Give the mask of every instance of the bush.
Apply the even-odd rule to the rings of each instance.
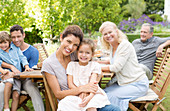
[[[129,41],[131,42],[136,39],[139,39],[140,38],[140,34],[126,34],[128,38]],[[170,33],[168,34],[166,34],[154,33],[154,36],[163,37],[161,38],[166,37],[170,37]]]
[[[42,43],[43,42],[41,38],[41,37],[43,33],[41,30],[37,29],[35,25],[30,26],[32,27],[32,30],[30,31],[25,31],[25,37],[24,41],[27,43],[28,43],[32,45],[35,43]]]
[[[148,16],[152,21],[157,22],[162,22],[163,20],[163,18],[158,14],[150,14],[152,15],[148,15]]]

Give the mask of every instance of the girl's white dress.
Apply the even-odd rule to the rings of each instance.
[[[105,92],[99,87],[98,86],[98,91],[96,92],[100,92],[94,95],[94,96],[85,107],[79,107],[80,102],[81,104],[82,99],[77,96],[68,96],[61,100],[58,105],[58,110],[56,111],[86,111],[86,109],[93,107],[97,108],[101,108],[105,106],[105,105],[109,105],[110,103]],[[67,67],[66,73],[70,75],[73,75],[73,81],[74,83],[77,87],[80,86],[88,84],[90,79],[91,74],[94,73],[101,74],[101,68],[99,64],[100,63],[94,62],[89,62],[88,65],[84,66],[80,66],[78,62],[70,62]]]

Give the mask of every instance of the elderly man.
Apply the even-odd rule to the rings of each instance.
[[[137,57],[140,64],[146,72],[149,80],[151,80],[153,77],[153,70],[156,59],[156,57],[158,57],[162,56],[162,52],[163,48],[169,45],[170,45],[170,37],[164,38],[157,37],[153,36],[153,29],[154,29],[152,25],[148,23],[144,23],[141,28],[140,37],[140,39],[137,39],[132,42],[133,45],[136,51]]]

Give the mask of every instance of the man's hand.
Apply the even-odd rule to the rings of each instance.
[[[11,69],[14,74],[18,74],[21,73],[18,69],[13,66],[12,65]]]
[[[158,48],[156,52],[156,56],[158,57],[162,57],[162,54],[163,48],[168,46],[169,44],[170,46],[170,40],[167,40],[167,41],[160,45]]]
[[[158,57],[162,57],[162,52],[164,47],[162,46],[164,45],[160,45],[157,50],[156,53],[157,58]]]
[[[2,71],[3,76],[4,75],[10,72],[9,70],[5,69]]]
[[[32,71],[33,69],[31,67],[30,69],[28,65],[25,66],[25,71]]]

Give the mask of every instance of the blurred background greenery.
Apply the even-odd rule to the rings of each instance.
[[[41,42],[43,38],[48,38],[55,41],[58,41],[59,36],[62,32],[65,27],[70,24],[76,24],[80,26],[85,34],[90,37],[97,37],[96,33],[103,21],[111,21],[117,24],[122,31],[126,33],[139,33],[141,24],[145,22],[148,22],[154,25],[155,29],[154,33],[159,33],[166,34],[170,35],[170,25],[167,21],[167,17],[163,16],[164,12],[164,6],[165,0],[0,0],[0,11],[1,9],[0,18],[0,31],[9,31],[10,27],[16,24],[21,25],[24,29],[26,33],[26,42],[29,42],[31,44]],[[131,42],[131,37],[128,36]]]

